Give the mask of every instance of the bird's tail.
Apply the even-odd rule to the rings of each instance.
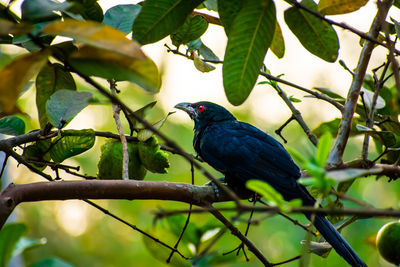
[[[365,267],[367,266],[360,258],[357,254],[350,246],[342,237],[334,227],[324,216],[316,215],[314,221],[314,225],[316,228],[330,245],[335,249],[337,253],[343,257],[351,266],[355,267]]]

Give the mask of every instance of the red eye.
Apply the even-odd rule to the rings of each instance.
[[[205,109],[206,108],[202,105],[200,105],[199,107],[198,105],[198,110],[199,112],[203,112]]]

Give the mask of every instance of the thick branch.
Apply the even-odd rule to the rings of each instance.
[[[199,206],[204,206],[219,200],[216,200],[213,186],[194,186],[189,184],[165,182],[141,181],[131,180],[127,181],[117,180],[88,180],[86,181],[71,181],[49,182],[41,182],[21,185],[11,184],[0,194],[0,229],[16,206],[21,203],[26,202],[53,200],[82,199],[124,199],[128,200],[141,199],[152,199],[177,201],[189,203]],[[223,200],[224,196],[219,198]]]
[[[361,88],[369,61],[374,47],[374,43],[368,40],[366,40],[362,50],[356,70],[354,73],[353,80],[350,88],[348,94],[344,108],[343,116],[340,125],[336,142],[328,158],[328,166],[333,167],[341,165],[343,155],[349,136],[353,117],[357,104]],[[392,1],[390,0],[382,3],[380,11],[379,10],[368,33],[369,37],[376,39],[381,28],[383,21],[386,17]]]

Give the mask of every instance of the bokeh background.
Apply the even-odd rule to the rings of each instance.
[[[41,259],[49,257],[58,257],[75,266],[158,266],[163,264],[157,257],[164,257],[161,246],[155,244],[152,251],[146,247],[140,234],[81,201],[70,201],[24,203],[17,208],[11,219],[18,222],[25,222],[28,227],[27,237],[47,239],[47,244],[24,253],[23,257],[12,261],[9,266],[27,266]],[[197,71],[190,60],[168,52],[164,45],[171,41],[167,38],[157,43],[144,46],[144,52],[156,62],[162,73],[162,88],[159,94],[151,95],[130,83],[119,83],[120,96],[133,110],[153,101],[158,101],[155,107],[148,115],[149,121],[157,121],[173,110],[173,106],[180,102],[212,101],[225,106],[241,120],[248,122],[276,137],[274,131],[290,117],[290,111],[271,87],[264,85],[257,85],[246,102],[237,108],[227,102],[223,90],[221,65],[208,74]],[[265,64],[273,75],[284,74],[283,78],[308,88],[325,86],[345,97],[351,82],[351,75],[337,63],[326,63],[306,51],[283,22],[283,10],[289,6],[283,1],[275,1],[279,20],[285,40],[286,50],[284,59],[277,59],[271,52],[266,55]],[[261,221],[259,225],[250,229],[249,237],[265,254],[273,262],[283,261],[301,253],[300,241],[305,239],[305,231],[279,216],[271,216]],[[143,201],[105,200],[95,202],[140,228],[153,233],[172,246],[176,238],[169,233],[168,223],[161,221],[153,227],[154,211],[160,208],[165,209],[189,208],[186,204],[161,201]],[[374,245],[375,235],[381,226],[392,219],[362,219],[346,228],[342,233],[357,252],[371,266],[391,266],[378,255]],[[399,208],[400,194],[400,182],[388,183],[386,178],[367,177],[356,181],[349,192],[350,195],[380,208]],[[339,112],[322,101],[304,97],[304,93],[282,85],[286,93],[303,101],[295,104],[312,129],[321,123],[340,116]],[[100,131],[117,131],[112,118],[112,105],[91,105],[78,115],[67,127],[73,129],[93,128]],[[193,124],[184,112],[177,112],[169,117],[161,130],[188,151],[194,153],[192,146]],[[147,173],[146,180],[156,181],[191,182],[190,165],[177,155],[169,154],[171,166],[166,175]],[[338,59],[343,59],[350,69],[355,68],[361,49],[358,36],[341,29],[337,29],[341,46]],[[331,17],[337,21],[343,21],[366,33],[376,13],[375,1],[370,1],[366,6],[350,14]],[[82,173],[96,175],[101,145],[106,141],[102,138],[97,138],[95,147],[87,152],[67,161],[66,164],[81,166]],[[314,149],[296,122],[291,122],[282,133],[288,141],[287,145],[306,155],[312,155]],[[226,35],[221,27],[210,25],[208,31],[201,39],[222,59],[226,43]],[[19,104],[30,117],[23,117],[29,130],[38,128],[35,104],[35,90],[32,86],[23,96]],[[10,162],[6,175],[13,183],[27,183],[42,180],[25,168],[16,166],[15,162]],[[327,260],[312,255],[311,266],[344,266],[345,262],[334,251]],[[240,242],[227,232],[214,247],[215,252],[221,254],[234,248]],[[0,68],[24,51],[6,45],[0,45]],[[351,138],[344,159],[352,159],[360,155],[362,138]],[[374,50],[368,71],[384,62],[387,52],[379,47]],[[192,215],[192,222],[197,225],[214,224],[216,229],[221,225],[209,215]],[[235,263],[225,263],[225,266],[262,266],[249,252],[252,263],[246,263],[243,256],[235,257]],[[99,0],[104,11],[115,5],[133,3],[138,1],[113,1]],[[77,77],[79,89],[93,92],[99,99],[103,98]],[[208,181],[199,173],[195,173],[196,184],[203,184]],[[21,0],[15,2],[12,9],[18,14]],[[204,165],[216,178],[221,175]],[[77,179],[63,173],[62,177],[66,179]],[[245,223],[237,223],[240,229],[245,230]],[[306,224],[301,215],[293,217]],[[297,260],[285,266],[298,266]],[[388,15],[399,19],[399,12]],[[346,206],[351,207],[355,204],[345,202]],[[371,158],[377,155],[372,152]]]

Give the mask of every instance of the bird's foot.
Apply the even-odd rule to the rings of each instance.
[[[205,186],[213,186],[215,195],[218,200],[220,197],[220,191],[219,186],[213,181],[211,181],[207,183],[206,182]],[[216,179],[217,181],[221,183],[225,183],[225,178],[224,177]]]

